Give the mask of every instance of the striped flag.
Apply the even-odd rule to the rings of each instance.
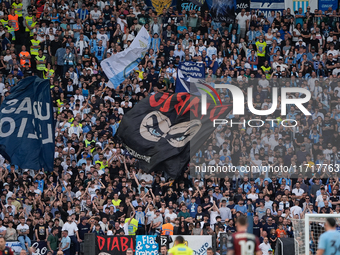
[[[309,0],[293,0],[293,12],[298,11],[300,7],[301,9],[302,7],[302,13],[305,13],[307,10],[308,5],[309,7]]]

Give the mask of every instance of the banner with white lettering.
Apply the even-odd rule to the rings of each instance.
[[[177,8],[179,11],[180,12],[183,10],[190,11],[195,10],[196,12],[200,11],[201,13],[208,9],[207,1],[203,0],[178,0],[177,3]]]
[[[236,14],[240,13],[243,10],[241,9],[245,9],[246,12],[250,12],[250,0],[237,0],[236,9]]]
[[[136,244],[135,255],[158,255],[158,244],[156,241],[156,235],[137,235],[136,238]]]
[[[38,170],[44,168],[44,170],[53,171],[54,151],[54,136],[53,111],[51,101],[50,82],[35,76],[23,79],[15,86],[11,88],[10,95],[5,98],[0,108],[0,153],[13,164],[17,165],[24,169],[31,169]]]
[[[191,235],[186,235],[184,236],[183,236],[185,240],[185,244],[193,250],[195,255],[207,255],[207,249],[210,247],[212,247],[212,236],[206,236],[208,235],[202,236],[195,235],[189,236]],[[173,235],[172,237],[174,241],[175,240],[177,236],[175,235]],[[171,245],[170,243],[170,248],[172,248],[174,244],[173,242]]]
[[[32,243],[32,248],[33,246],[36,250],[35,254],[38,255],[43,255],[47,254],[48,249],[47,246],[47,242],[43,241],[36,241]]]
[[[252,0],[250,4],[250,8],[252,9],[259,10],[260,13],[263,13],[266,18],[270,17],[271,15],[271,11],[279,12],[282,16],[282,12],[285,8],[285,1],[283,0],[270,0],[272,1],[266,0]]]
[[[176,93],[183,92],[189,92],[191,86],[187,83],[189,82],[194,82],[196,78],[197,79],[204,79],[205,77],[205,67],[203,63],[198,63],[187,61],[184,62],[180,62],[177,70],[176,89]]]
[[[338,0],[319,0],[318,3],[319,8],[318,9],[323,11],[323,12],[328,10],[330,7],[333,11],[334,10],[338,9]]]

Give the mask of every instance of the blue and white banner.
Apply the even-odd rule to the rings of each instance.
[[[113,85],[115,89],[121,84],[138,65],[141,62],[150,46],[151,38],[147,30],[143,26],[129,47],[125,51],[114,54],[109,58],[106,59],[101,62],[101,66],[106,75],[109,79]]]
[[[19,254],[21,251],[22,250],[21,243],[17,241],[8,241],[7,243],[6,241],[6,246],[12,249],[15,254]]]
[[[296,13],[298,12],[300,8],[302,9],[302,13],[305,13],[307,10],[308,5],[309,7],[309,0],[293,0],[293,12]]]
[[[251,0],[250,5],[250,9],[251,9],[259,10],[260,13],[264,13],[265,18],[270,17],[271,13],[271,11],[279,12],[282,16],[282,13],[285,8],[285,1],[283,0],[270,0],[272,1],[266,0]]]
[[[156,235],[137,235],[136,238],[136,244],[135,255],[143,255],[147,254],[152,255],[158,255],[159,245],[156,241]]]
[[[317,0],[295,0],[291,1],[285,1],[285,9],[286,9],[290,8],[292,13],[297,13],[300,7],[302,9],[302,13],[304,13],[307,11],[307,7],[310,6],[312,12],[314,12],[314,10],[319,8],[318,2],[320,2]],[[337,0],[336,1],[337,3]]]
[[[185,62],[180,62],[177,70],[176,89],[175,93],[184,92],[188,92],[189,94],[190,88],[190,82],[192,82],[196,79],[204,79],[205,77],[205,67],[203,63],[198,63],[187,61]]]
[[[338,8],[338,0],[319,0],[318,3],[318,9],[323,11],[323,12],[328,10],[329,7],[333,8],[331,9],[333,10],[337,10]]]
[[[0,108],[0,153],[13,164],[17,165],[24,169],[30,169],[39,170],[43,168],[48,171],[53,171],[54,153],[54,136],[53,111],[51,101],[50,82],[35,76],[26,78],[21,81],[11,89],[11,94],[5,98]]]

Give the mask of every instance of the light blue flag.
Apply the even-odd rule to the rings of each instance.
[[[104,72],[109,79],[113,85],[115,89],[121,84],[138,65],[141,62],[150,46],[151,41],[151,37],[149,35],[147,30],[143,27],[139,32],[136,37],[128,48],[122,52],[117,53],[112,55],[111,57],[106,59],[101,62],[101,66]]]

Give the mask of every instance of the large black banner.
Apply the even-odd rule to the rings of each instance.
[[[96,239],[96,255],[110,254],[113,255],[125,255],[128,248],[131,248],[135,253],[135,248],[136,236],[97,236]]]
[[[144,99],[135,107],[126,114],[119,126],[118,135],[121,139],[125,148],[131,155],[139,160],[140,164],[140,168],[149,173],[153,171],[165,171],[171,178],[176,178],[187,165],[191,156],[196,152],[211,134],[214,130],[213,123],[214,119],[221,118],[225,118],[231,109],[231,105],[223,105],[220,98],[219,103],[206,103],[207,115],[201,115],[202,105],[202,98],[199,96],[194,96],[188,93],[157,93]],[[216,92],[211,86],[201,83]]]
[[[240,13],[242,9],[245,9],[246,12],[250,12],[250,0],[237,0],[236,9],[236,14]]]

